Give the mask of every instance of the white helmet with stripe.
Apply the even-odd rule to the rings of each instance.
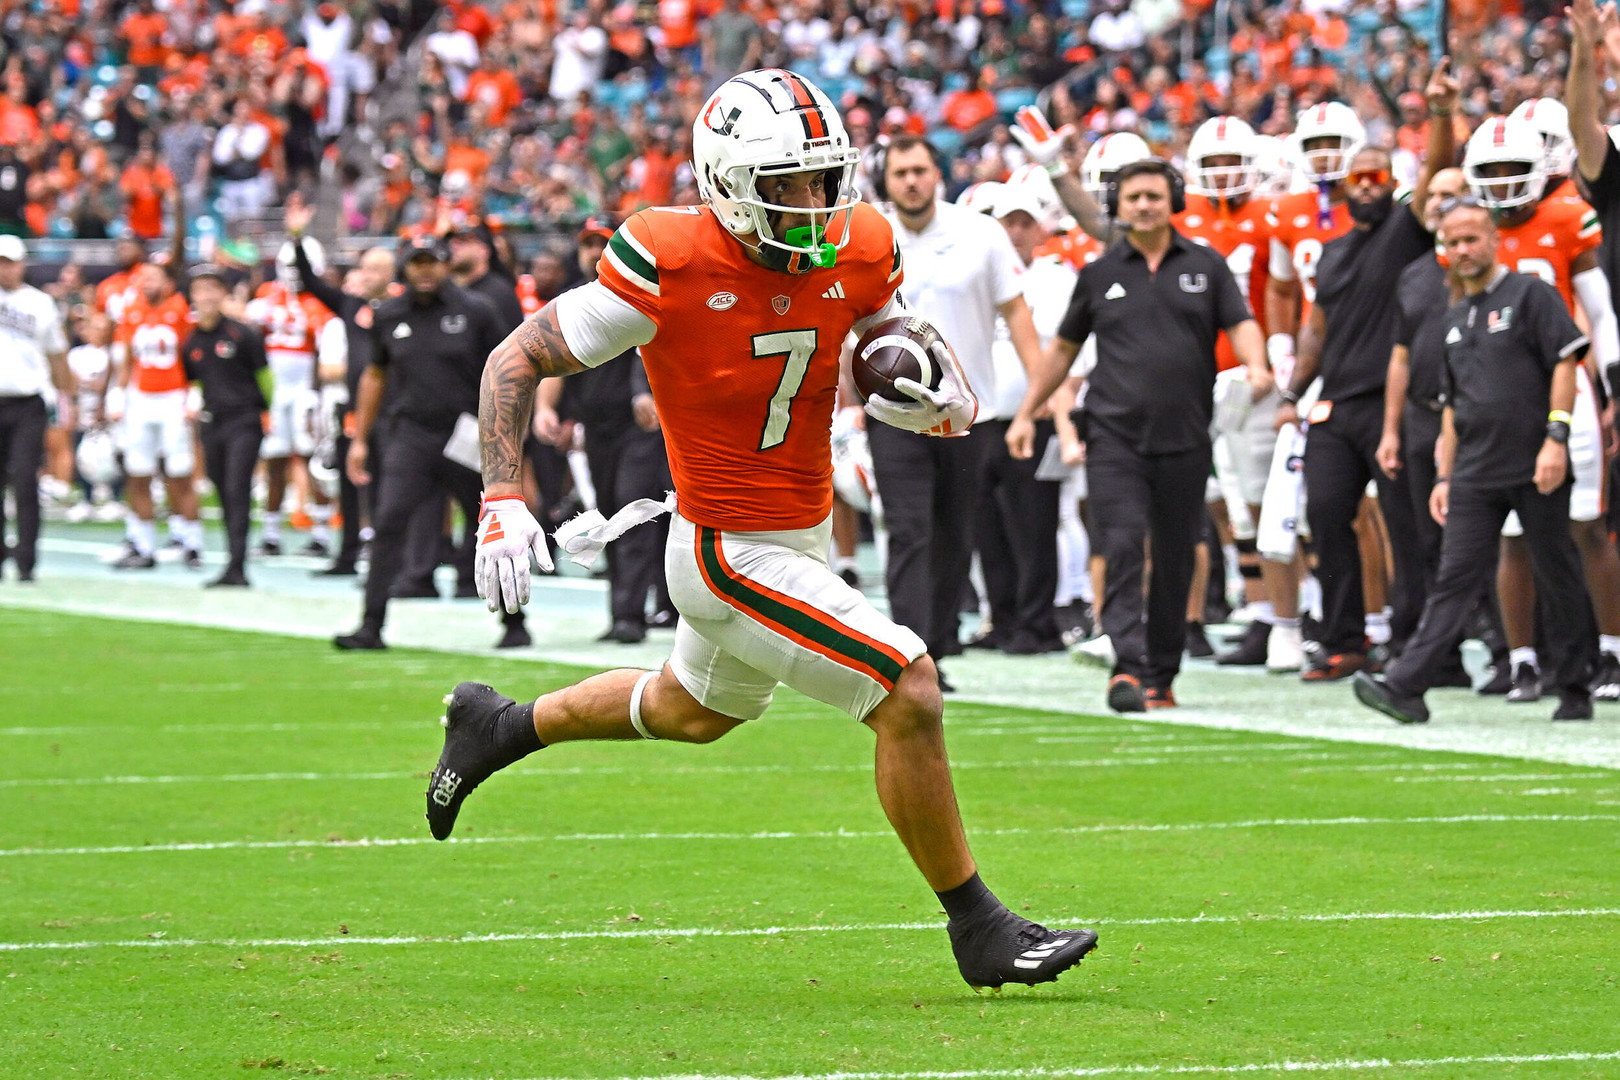
[[[1494,210],[1508,209],[1533,203],[1540,199],[1545,186],[1546,172],[1541,135],[1528,122],[1508,117],[1498,116],[1487,119],[1469,139],[1464,152],[1463,171],[1473,194],[1484,205]]]
[[[1090,147],[1082,163],[1080,174],[1082,186],[1100,204],[1106,205],[1108,189],[1113,185],[1115,174],[1127,164],[1153,157],[1150,147],[1140,136],[1129,132],[1117,132],[1104,135]]]
[[[1219,116],[1207,120],[1197,128],[1189,142],[1186,155],[1189,191],[1213,198],[1230,198],[1249,194],[1255,190],[1259,182],[1257,139],[1252,127],[1243,120],[1228,116]],[[1237,164],[1208,165],[1208,160],[1223,157],[1237,158]]]
[[[1303,189],[1304,180],[1300,175],[1288,140],[1272,135],[1257,134],[1254,138],[1255,150],[1256,189],[1259,194],[1269,197],[1281,196]]]
[[[990,214],[1004,184],[998,181],[981,181],[970,185],[959,194],[955,204],[979,213]]]
[[[289,292],[296,293],[300,291],[302,280],[297,268],[294,246],[295,241],[289,239],[283,243],[278,251],[276,261],[276,276],[279,283]],[[323,246],[312,237],[305,237],[301,241],[305,255],[315,276],[320,277],[325,271],[325,258]]]
[[[1326,102],[1305,108],[1298,114],[1294,136],[1295,145],[1305,176],[1314,184],[1329,184],[1342,180],[1348,175],[1351,159],[1367,139],[1365,127],[1352,108],[1340,102]]]
[[[1526,122],[1537,131],[1543,141],[1545,170],[1548,176],[1567,177],[1573,170],[1576,152],[1570,128],[1567,107],[1559,99],[1543,97],[1526,100],[1518,105],[1509,116],[1514,119]]]
[[[712,94],[693,124],[693,169],[699,193],[727,230],[760,253],[770,268],[797,274],[834,262],[836,249],[849,242],[848,217],[859,198],[854,176],[860,159],[831,100],[809,80],[784,68],[747,71],[726,81]],[[763,197],[757,184],[761,177],[805,172],[822,172],[827,207],[813,211],[771,203]],[[790,213],[809,223],[777,234],[771,220]]]

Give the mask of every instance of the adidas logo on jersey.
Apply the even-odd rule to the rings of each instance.
[[[845,293],[841,281],[835,281],[832,287],[820,294],[825,298],[834,299],[841,299],[845,298]]]
[[[1543,235],[1538,241],[1539,246],[1548,247],[1557,247],[1557,240],[1552,234],[1548,233]]]
[[[1123,286],[1116,282],[1105,292],[1104,297],[1108,300],[1115,300],[1126,296],[1126,291]]]

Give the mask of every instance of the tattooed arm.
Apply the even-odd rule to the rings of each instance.
[[[541,378],[569,375],[585,369],[586,365],[572,355],[559,326],[555,302],[521,324],[490,354],[482,375],[479,414],[484,492],[490,497],[521,494],[522,448],[530,423],[536,389]]]

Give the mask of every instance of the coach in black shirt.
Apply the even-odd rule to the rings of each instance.
[[[477,471],[446,458],[445,449],[461,415],[477,416],[480,379],[486,357],[502,339],[497,313],[488,302],[448,281],[448,252],[441,238],[419,236],[402,247],[406,293],[383,304],[375,313],[373,362],[361,377],[355,433],[346,465],[356,485],[369,483],[367,437],[377,417],[387,383],[396,382],[396,391],[390,397],[390,434],[383,446],[384,466],[374,503],[372,557],[366,583],[364,621],[356,633],[335,637],[334,644],[343,649],[385,648],[381,635],[390,588],[399,571],[408,522],[424,501],[440,501],[445,490],[460,503],[467,526],[464,540],[457,552],[458,596],[477,595],[472,573],[482,482]]]
[[[1355,153],[1346,179],[1353,229],[1326,245],[1317,268],[1315,302],[1299,342],[1297,361],[1276,420],[1279,426],[1300,421],[1294,405],[1320,375],[1320,396],[1304,418],[1309,424],[1303,470],[1309,522],[1318,557],[1318,575],[1323,591],[1322,650],[1301,675],[1308,681],[1344,678],[1366,665],[1366,642],[1360,549],[1353,526],[1368,481],[1375,480],[1394,555],[1394,579],[1391,591],[1393,644],[1399,646],[1412,631],[1421,612],[1420,569],[1412,503],[1404,475],[1385,476],[1375,457],[1383,430],[1384,390],[1392,344],[1399,275],[1411,262],[1432,249],[1433,239],[1423,219],[1430,179],[1454,154],[1451,112],[1459,88],[1443,58],[1426,90],[1431,113],[1427,157],[1407,207],[1398,206],[1389,152],[1369,147]]]
[[[1538,596],[1552,615],[1544,622],[1554,668],[1549,672],[1561,698],[1554,720],[1591,719],[1592,707],[1588,682],[1597,652],[1596,626],[1578,552],[1570,531],[1568,438],[1576,368],[1588,345],[1555,289],[1535,277],[1511,272],[1496,262],[1497,231],[1489,212],[1469,197],[1449,201],[1440,220],[1447,255],[1467,294],[1446,313],[1443,393],[1446,403],[1430,512],[1445,526],[1439,576],[1416,632],[1382,679],[1359,673],[1354,687],[1360,701],[1402,722],[1424,722],[1429,716],[1422,697],[1439,656],[1453,644],[1480,589],[1488,582],[1500,531],[1510,509],[1518,513],[1530,548]]]
[[[1175,705],[1171,684],[1179,671],[1185,637],[1185,615],[1212,456],[1211,428],[1218,333],[1227,330],[1238,358],[1247,366],[1257,401],[1273,386],[1261,332],[1225,260],[1211,249],[1182,237],[1170,224],[1171,213],[1181,210],[1181,179],[1165,161],[1152,159],[1124,166],[1117,175],[1117,213],[1128,229],[1126,236],[1081,270],[1068,310],[1006,435],[1011,454],[1020,459],[1033,455],[1034,414],[1067,375],[1083,341],[1096,334],[1098,360],[1088,382],[1080,431],[1085,441],[1095,548],[1107,561],[1101,622],[1118,656],[1108,693],[1108,706],[1122,712]],[[1144,539],[1150,539],[1153,568],[1143,620]]]
[[[223,316],[221,308],[229,293],[223,270],[211,265],[199,265],[190,272],[190,301],[198,323],[179,348],[186,379],[201,386],[202,409],[197,418],[207,474],[218,495],[227,532],[229,561],[225,572],[207,587],[246,587],[245,562],[251,508],[252,478],[258,459],[270,375],[262,339],[254,328]]]

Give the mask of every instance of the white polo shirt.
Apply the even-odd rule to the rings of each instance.
[[[1031,310],[1033,322],[1043,349],[1052,341],[1067,311],[1078,274],[1055,256],[1041,256],[1027,266],[1021,276],[1022,293]],[[994,416],[1005,418],[1015,415],[1028,389],[1027,374],[1012,342],[1004,320],[998,320],[993,355],[997,376],[997,398],[992,407]]]
[[[936,202],[934,216],[919,234],[908,230],[891,204],[884,209],[900,247],[904,268],[903,294],[908,307],[935,326],[954,350],[980,404],[979,420],[1009,420],[1015,412],[1001,410],[993,353],[999,306],[1022,294],[1020,259],[1001,225],[987,216],[950,203]]]
[[[47,354],[67,351],[67,340],[55,302],[45,293],[31,286],[25,285],[12,291],[0,290],[0,397],[26,397],[45,394],[53,388]]]

